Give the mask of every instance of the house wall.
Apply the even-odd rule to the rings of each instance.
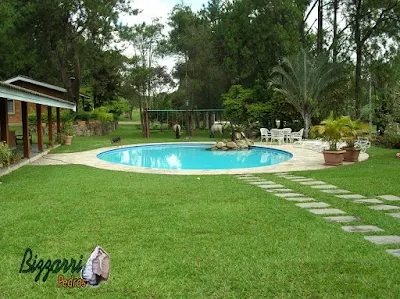
[[[64,93],[59,91],[40,86],[31,83],[20,81],[16,81],[11,84],[22,87],[31,90],[44,94],[60,99],[64,99],[65,97]],[[8,116],[9,124],[22,124],[21,101],[14,101],[14,113],[9,113]],[[36,112],[36,104],[32,103],[28,103],[28,113]],[[47,106],[42,105],[41,112],[47,111]]]

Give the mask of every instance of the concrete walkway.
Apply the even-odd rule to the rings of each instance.
[[[310,170],[323,169],[333,167],[324,165],[323,154],[311,150],[295,147],[291,144],[281,145],[268,145],[265,143],[254,143],[257,146],[283,150],[289,152],[293,155],[292,159],[276,165],[260,167],[239,169],[219,170],[175,170],[155,169],[138,167],[119,164],[104,161],[97,158],[97,155],[105,151],[115,149],[136,146],[149,145],[147,144],[140,144],[102,148],[89,151],[73,153],[57,154],[50,154],[35,162],[34,165],[53,165],[74,164],[85,165],[102,169],[131,172],[162,174],[185,175],[204,175],[227,174],[241,174],[264,173],[273,173],[291,171]],[[360,154],[360,161],[367,160],[369,156],[366,154]],[[354,163],[344,163],[344,165],[352,164]]]

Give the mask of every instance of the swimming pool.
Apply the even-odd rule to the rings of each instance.
[[[175,143],[169,144],[141,145],[116,149],[103,152],[97,155],[97,158],[108,162],[145,168],[173,170],[219,170],[232,169],[253,168],[274,165],[284,162],[292,158],[292,154],[285,151],[262,147],[253,146],[252,150],[232,151],[213,151],[209,150],[212,144],[208,143]]]

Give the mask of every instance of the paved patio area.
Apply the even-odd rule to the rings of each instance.
[[[251,168],[224,170],[174,170],[154,169],[130,166],[112,163],[98,159],[97,155],[105,151],[118,148],[146,145],[147,144],[140,144],[124,146],[117,146],[104,148],[83,152],[59,154],[50,154],[43,157],[32,163],[34,165],[59,165],[72,164],[85,165],[102,169],[131,172],[182,175],[203,175],[226,174],[242,174],[265,173],[274,173],[291,171],[310,170],[323,169],[333,167],[324,165],[323,154],[311,150],[295,147],[291,144],[279,145],[268,145],[265,143],[255,143],[256,146],[266,147],[288,151],[293,155],[292,159],[276,165]],[[359,161],[364,161],[368,159],[368,154],[360,154]],[[354,163],[345,163],[342,165],[349,165]]]

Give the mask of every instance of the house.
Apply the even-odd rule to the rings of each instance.
[[[66,99],[66,94],[67,90],[64,88],[39,81],[33,79],[28,77],[19,75],[19,76],[3,81],[6,83],[21,87],[25,89],[30,90],[59,99],[64,100]],[[7,100],[8,116],[8,124],[22,124],[21,101],[10,99]],[[28,103],[28,114],[36,111],[36,105],[33,103]],[[42,104],[41,112],[47,111],[47,106]]]

